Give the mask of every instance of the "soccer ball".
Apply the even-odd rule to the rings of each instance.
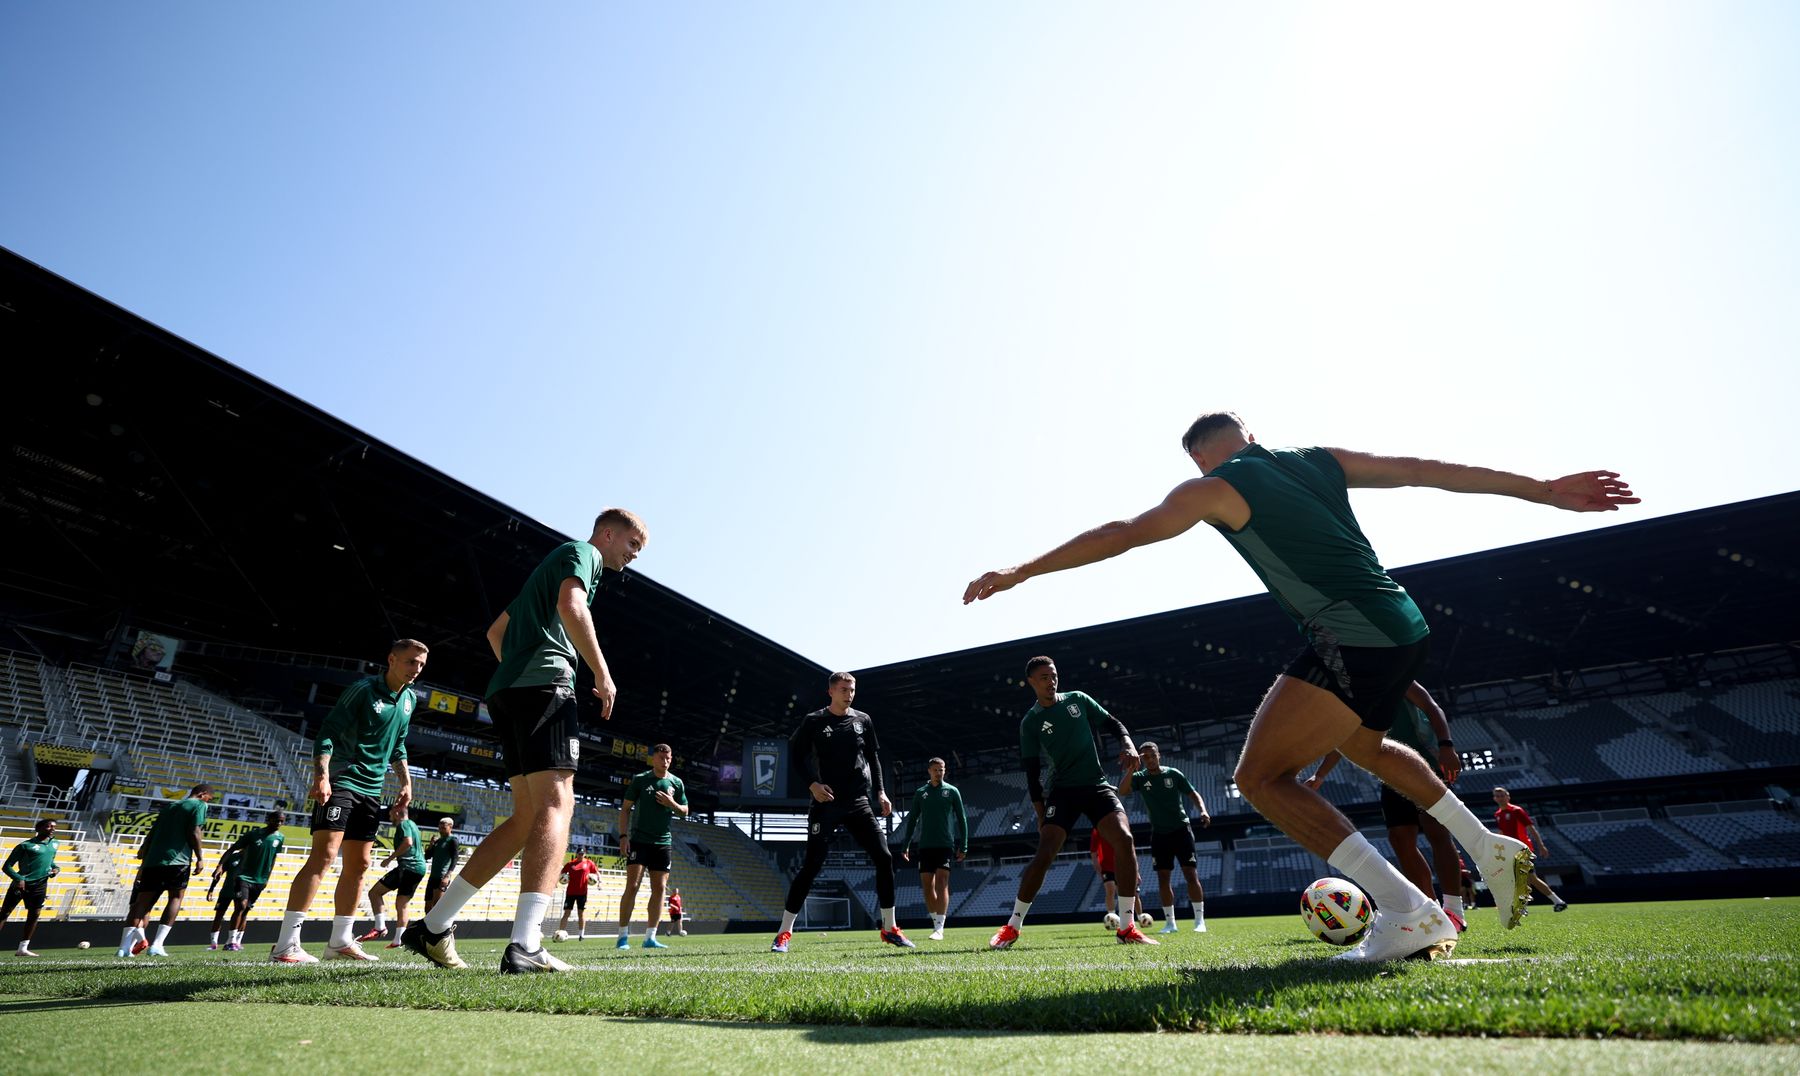
[[[1329,877],[1316,880],[1303,891],[1300,904],[1302,918],[1308,930],[1321,940],[1333,945],[1346,946],[1356,944],[1367,930],[1373,911],[1367,896],[1354,884],[1343,879]]]
[[[1107,930],[1116,931],[1121,928],[1121,919],[1116,913],[1110,912],[1104,916],[1103,923]]]
[[[1149,928],[1154,922],[1153,917],[1148,913],[1141,912],[1137,917],[1138,925],[1142,928]]]
[[[559,929],[555,931],[551,937],[551,940],[557,942],[565,942],[569,940],[569,936],[566,930]]]
[[[90,948],[90,942],[84,940],[77,944],[77,948],[80,949],[85,950]]]

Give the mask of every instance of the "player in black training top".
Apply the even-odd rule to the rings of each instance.
[[[851,707],[856,691],[856,677],[846,672],[834,672],[828,679],[829,706],[807,715],[790,739],[791,753],[810,778],[811,802],[805,860],[789,891],[780,927],[771,951],[787,953],[794,924],[840,825],[845,826],[872,861],[882,918],[881,940],[900,947],[915,948],[896,924],[893,861],[882,829],[875,816],[876,806],[885,818],[893,809],[883,789],[878,742],[870,716]]]

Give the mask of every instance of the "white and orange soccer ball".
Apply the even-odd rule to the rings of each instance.
[[[1310,932],[1321,940],[1333,945],[1343,946],[1354,945],[1363,937],[1373,916],[1373,909],[1365,893],[1350,881],[1334,877],[1325,877],[1317,880],[1306,887],[1301,896],[1300,907],[1303,921]]]

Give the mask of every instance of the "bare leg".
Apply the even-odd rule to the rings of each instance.
[[[649,929],[654,930],[659,926],[665,905],[665,889],[668,876],[667,871],[649,871],[648,873],[650,885],[650,893],[647,909],[647,917]]]
[[[1172,881],[1172,870],[1157,869],[1156,873],[1158,878],[1161,907],[1165,910],[1165,914],[1173,909],[1175,904],[1175,899]]]
[[[1235,774],[1239,790],[1258,812],[1312,853],[1326,859],[1355,830],[1346,817],[1315,791],[1305,787],[1296,778],[1301,768],[1344,744],[1361,725],[1355,714],[1332,693],[1285,675],[1278,677],[1261,704],[1249,730]]]
[[[548,770],[525,775],[534,811],[522,850],[521,863],[521,893],[549,893],[553,891],[566,853],[573,810],[572,770]]]
[[[618,923],[623,927],[629,924],[644,871],[642,865],[627,865],[625,887],[620,902]]]
[[[1439,888],[1446,896],[1459,894],[1460,870],[1459,858],[1452,837],[1446,828],[1434,818],[1421,812],[1420,817],[1421,828],[1432,851],[1432,857]]]
[[[1184,863],[1182,867],[1188,888],[1188,896],[1191,905],[1198,905],[1204,902],[1205,894],[1203,886],[1199,880],[1196,867],[1192,864]]]
[[[1407,879],[1429,897],[1433,892],[1431,871],[1417,845],[1419,826],[1391,826],[1388,831],[1389,843],[1393,848],[1396,864]]]
[[[1115,875],[1121,891],[1128,890],[1136,896],[1140,881],[1138,860],[1127,816],[1121,812],[1116,812],[1101,819],[1098,828],[1102,838],[1113,848],[1115,867]]]
[[[338,917],[353,917],[357,914],[362,881],[372,860],[372,841],[342,841],[342,868],[334,895],[334,910]]]
[[[304,912],[310,907],[322,884],[323,876],[336,857],[344,834],[340,832],[322,830],[314,833],[314,844],[305,863],[297,874],[290,888],[286,910],[290,912]]]

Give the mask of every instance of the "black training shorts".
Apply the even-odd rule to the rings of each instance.
[[[493,694],[487,701],[494,728],[500,740],[505,772],[509,778],[544,771],[576,771],[579,758],[579,716],[573,690],[567,686],[543,685],[507,688]]]
[[[1363,726],[1384,733],[1392,726],[1405,702],[1405,693],[1423,669],[1429,650],[1429,637],[1407,645],[1392,647],[1354,647],[1338,645],[1329,635],[1313,635],[1310,646],[1289,664],[1284,674],[1332,692],[1357,715]]]
[[[1384,824],[1389,828],[1400,826],[1420,827],[1422,811],[1412,800],[1383,784],[1380,788],[1380,803]]]
[[[1057,826],[1067,831],[1073,828],[1077,819],[1084,816],[1096,827],[1108,815],[1125,812],[1114,788],[1104,785],[1099,786],[1056,789],[1047,793],[1044,824]]]
[[[29,913],[40,912],[47,896],[47,879],[42,879],[35,882],[23,882],[13,881],[7,890],[0,914],[0,919],[9,914],[22,902]]]
[[[315,808],[311,822],[311,832],[341,832],[347,841],[374,841],[384,815],[378,797],[341,788],[334,788],[329,799]]]
[[[184,893],[192,874],[190,865],[186,864],[170,865],[145,865],[140,867],[132,889],[133,898],[149,893],[165,893],[177,897]]]
[[[950,870],[954,853],[952,849],[947,847],[920,848],[913,857],[920,873],[930,873]]]
[[[640,866],[650,872],[667,872],[671,869],[672,859],[672,846],[641,843],[632,840],[627,857],[627,866]]]
[[[565,895],[564,915],[568,914],[571,909],[577,909],[585,916],[585,906],[588,894],[585,892],[577,893],[570,892]]]
[[[425,873],[412,870],[397,864],[381,878],[379,884],[402,897],[411,898],[425,877]]]
[[[1176,865],[1194,865],[1197,861],[1195,840],[1191,830],[1185,827],[1162,833],[1153,833],[1151,841],[1152,868],[1157,871],[1172,871]]]

